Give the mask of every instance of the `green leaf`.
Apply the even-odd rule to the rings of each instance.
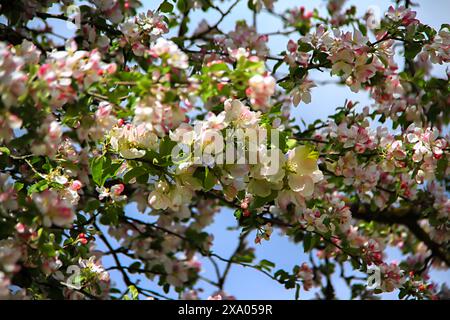
[[[287,80],[285,81],[284,81],[278,84],[281,86],[281,87],[288,91],[292,90],[294,88],[295,84],[293,81]]]
[[[363,36],[366,36],[367,34],[367,28],[363,23],[359,22],[358,25],[359,29]]]
[[[224,71],[228,71],[229,70],[228,66],[224,63],[215,63],[208,68],[210,72]]]
[[[119,216],[124,213],[123,212],[121,207],[110,207],[106,209],[108,210],[103,211],[103,213],[100,218],[100,222],[104,225],[117,225],[119,221]]]
[[[46,243],[40,246],[41,253],[42,252],[45,256],[49,257],[53,257],[56,256],[56,252],[53,246],[54,245],[50,243]]]
[[[286,278],[288,278],[289,274],[284,270],[283,269],[279,269],[279,270],[275,272],[274,277],[277,278],[280,283],[283,283]]]
[[[292,149],[296,147],[298,142],[296,139],[288,139],[286,142],[286,146],[290,149]]]
[[[303,244],[304,252],[306,252],[310,251],[312,243],[312,234],[308,232],[309,233],[306,233],[303,240]]]
[[[114,294],[120,294],[121,292],[119,289],[115,288],[110,288],[109,291],[109,293]]]
[[[138,298],[139,293],[136,287],[132,285],[131,285],[128,287],[131,297],[132,300],[137,300]]]
[[[303,42],[299,42],[298,47],[298,51],[301,52],[308,52],[313,50],[314,49],[310,44]]]
[[[205,170],[205,177],[203,185],[204,185],[205,191],[208,191],[212,189],[216,184],[217,180],[215,176],[209,171],[208,167],[206,167]]]
[[[78,224],[82,225],[86,223],[87,220],[82,214],[78,213],[76,214],[77,218],[76,220]]]
[[[272,73],[276,73],[276,72],[281,65],[282,65],[284,61],[282,60],[280,60],[274,65]]]
[[[272,262],[268,260],[264,259],[259,262],[259,266],[260,266],[264,269],[268,269],[266,270],[271,271],[271,269],[275,267],[275,263]]]
[[[6,147],[0,147],[0,154],[6,154],[8,157],[10,154],[10,150]]]
[[[36,192],[41,192],[47,189],[48,187],[48,183],[46,180],[42,180],[32,185],[28,188],[27,194],[30,195]]]
[[[91,172],[93,180],[96,184],[101,186],[103,185],[102,180],[103,172],[106,165],[106,159],[103,155],[99,157],[93,158],[90,163]]]
[[[166,1],[162,2],[159,8],[160,11],[166,13],[171,13],[173,10],[174,6],[170,3]]]
[[[134,273],[138,271],[141,267],[141,262],[137,261],[133,263],[127,268],[129,269],[131,273]]]
[[[167,137],[165,137],[161,142],[159,148],[159,153],[161,157],[167,156],[171,155],[173,149],[177,143],[169,138]]]
[[[253,11],[256,11],[255,2],[253,0],[249,0],[247,3],[248,8]]]
[[[204,189],[207,191],[211,190],[216,184],[217,180],[213,173],[211,172],[210,171],[208,167],[204,167],[206,168],[198,168],[194,174],[195,177],[199,179],[202,183]]]
[[[406,42],[405,45],[405,58],[412,61],[415,57],[422,49],[422,45],[419,43]]]
[[[96,210],[100,207],[100,201],[96,199],[95,199],[88,201],[86,207],[84,209],[85,212],[92,212]]]
[[[128,171],[123,177],[123,179],[124,183],[128,184],[131,179],[139,177],[141,176],[148,173],[144,166],[138,166],[140,167],[135,167]]]
[[[177,7],[179,11],[183,13],[186,12],[186,11],[188,7],[186,1],[187,0],[178,0],[177,3]]]
[[[259,208],[266,204],[267,204],[274,200],[277,196],[278,195],[278,191],[276,190],[272,190],[272,192],[269,196],[265,197],[262,197],[256,196],[253,201],[252,201],[249,209],[251,210]]]
[[[441,180],[445,178],[445,173],[448,165],[448,161],[446,157],[444,156],[438,160],[437,163],[436,175],[439,180]]]
[[[90,163],[91,172],[93,180],[98,186],[103,186],[105,182],[108,178],[114,177],[117,173],[123,161],[115,162],[111,162],[111,159],[106,156],[99,156],[101,157],[96,157],[91,160]]]
[[[252,263],[255,258],[254,252],[248,251],[247,252],[243,254],[239,254],[235,256],[234,261],[237,262],[248,263]]]
[[[170,284],[166,283],[163,287],[163,291],[167,294],[169,292],[170,288]]]
[[[399,299],[403,299],[407,294],[407,291],[403,288],[401,289],[400,290],[398,296]]]
[[[24,185],[23,183],[19,182],[15,182],[14,185],[14,189],[17,191],[19,191],[23,189]]]

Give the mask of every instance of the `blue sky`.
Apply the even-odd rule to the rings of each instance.
[[[240,299],[294,299],[294,290],[287,290],[282,286],[258,272],[241,266],[232,266],[228,279],[225,286],[225,290]],[[346,99],[360,102],[361,107],[371,104],[366,92],[353,93],[348,88],[330,84],[320,86],[312,90],[312,102],[308,105],[301,104],[293,110],[293,115],[298,120],[303,119],[306,123],[310,123],[317,119],[326,119],[328,115],[332,114],[336,107],[343,104]],[[276,269],[283,268],[290,270],[294,265],[308,262],[308,257],[304,254],[301,245],[295,245],[284,236],[275,231],[270,241],[266,241],[256,247],[257,261],[261,259],[267,259],[276,263]],[[214,242],[213,251],[224,257],[229,257],[236,247],[239,231],[228,231],[227,227],[235,226],[236,222],[232,211],[225,209],[215,216],[215,222],[206,230],[214,235]],[[417,10],[419,19],[423,22],[437,28],[444,23],[448,23],[448,14],[450,10],[450,1],[446,0],[414,1],[421,5]],[[225,32],[234,29],[234,21],[244,19],[249,22],[253,19],[251,12],[247,9],[246,2],[243,0],[223,22],[220,28]],[[275,4],[275,11],[281,12],[288,8],[301,5],[309,9],[318,8],[322,13],[325,9],[325,1],[311,1],[278,0]],[[271,32],[283,29],[280,21],[268,14],[262,13],[258,18],[257,24],[259,33]],[[361,16],[369,6],[378,5],[383,13],[392,1],[375,1],[361,0],[359,1],[348,1],[347,5],[352,4],[356,5]],[[273,55],[285,50],[288,38],[283,36],[274,36],[269,38],[269,45]],[[207,14],[199,9],[192,14],[191,26],[196,26],[203,18],[212,23],[218,20],[218,14],[213,11]],[[332,278],[338,298],[349,299],[349,292],[347,287],[337,275]],[[215,274],[209,262],[204,260],[202,275],[215,280]],[[450,283],[450,272],[432,272],[433,277],[441,282]],[[65,23],[54,21],[55,30],[60,34],[65,35],[72,33],[66,29]],[[311,78],[318,80],[331,80],[329,73],[316,71],[311,74]],[[199,286],[205,290],[201,297],[205,298],[216,289],[205,282],[200,281]],[[136,207],[132,204],[127,206],[126,213],[144,220],[148,218],[137,213]],[[157,8],[161,0],[145,1],[143,11]],[[140,279],[143,286],[158,290],[158,287],[147,279],[133,276],[132,278]],[[389,260],[401,259],[397,249],[388,250]],[[123,288],[120,274],[116,271],[111,271],[112,281],[118,283]],[[314,297],[314,290],[306,293],[302,289],[300,299],[307,299]],[[103,261],[106,266],[114,264],[111,257],[104,257]],[[384,294],[382,298],[395,299],[397,294]],[[437,68],[435,74],[442,74],[445,68]],[[220,7],[225,8],[229,7],[230,1],[226,1]],[[176,295],[172,290],[168,295],[176,299]],[[105,249],[99,239],[99,249]],[[220,263],[221,268],[225,267]]]

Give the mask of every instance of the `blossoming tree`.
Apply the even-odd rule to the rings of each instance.
[[[43,1],[37,0],[0,1],[0,210],[0,298],[100,299],[165,298],[169,291],[187,299],[198,299],[202,280],[217,288],[206,295],[213,299],[232,299],[224,290],[231,265],[241,265],[263,274],[301,297],[301,291],[315,288],[321,298],[335,298],[331,276],[338,272],[351,290],[352,298],[376,298],[378,293],[397,291],[400,298],[426,299],[444,297],[447,293],[429,276],[430,269],[446,269],[450,266],[448,220],[450,209],[446,188],[449,184],[449,135],[444,131],[450,120],[448,74],[440,78],[430,74],[433,65],[449,63],[450,37],[448,24],[436,30],[418,21],[411,1],[396,1],[378,20],[372,11],[362,12],[340,0],[326,1],[326,13],[298,7],[279,13],[273,0],[246,0],[255,21],[236,21],[234,31],[225,34],[220,27],[225,18],[231,18],[239,0],[161,0],[157,10],[142,13],[139,0]],[[318,120],[307,125],[292,121],[291,109],[314,101],[314,87],[318,86],[310,74],[313,70],[325,73],[354,92],[367,91],[373,104],[359,109],[354,101],[341,101],[326,121]],[[297,262],[292,270],[277,269],[275,261],[255,259],[254,248],[270,240],[272,229],[295,242],[311,259]],[[214,236],[205,231],[222,207],[232,208],[240,233],[237,248],[229,258],[218,255],[214,249]],[[261,11],[280,19],[286,28],[269,34],[258,34],[256,22]],[[219,161],[218,143],[223,136],[229,149],[244,157],[256,154],[256,161]],[[196,11],[220,16],[215,23],[190,24],[191,14]],[[72,38],[64,39],[53,26],[56,22],[76,27]],[[201,261],[209,261],[216,271],[216,278],[206,279],[200,275]],[[399,247],[404,259],[397,263],[387,260],[386,248]],[[268,38],[279,35],[288,37],[284,48],[268,48]],[[251,131],[261,138],[228,139],[230,134]],[[368,277],[346,274],[348,265]],[[113,265],[101,265],[103,256],[112,257]],[[110,281],[109,270],[119,272],[120,278]],[[136,273],[148,280],[134,281]]]

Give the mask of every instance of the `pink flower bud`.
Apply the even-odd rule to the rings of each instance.
[[[78,180],[74,180],[72,183],[70,188],[75,191],[77,191],[82,188],[82,183]]]

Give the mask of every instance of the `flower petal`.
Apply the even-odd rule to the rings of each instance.
[[[288,182],[289,186],[292,190],[296,192],[300,192],[303,196],[310,196],[313,194],[314,188],[314,182],[312,178],[310,176],[306,175],[295,174],[291,174],[290,176],[289,174]]]

